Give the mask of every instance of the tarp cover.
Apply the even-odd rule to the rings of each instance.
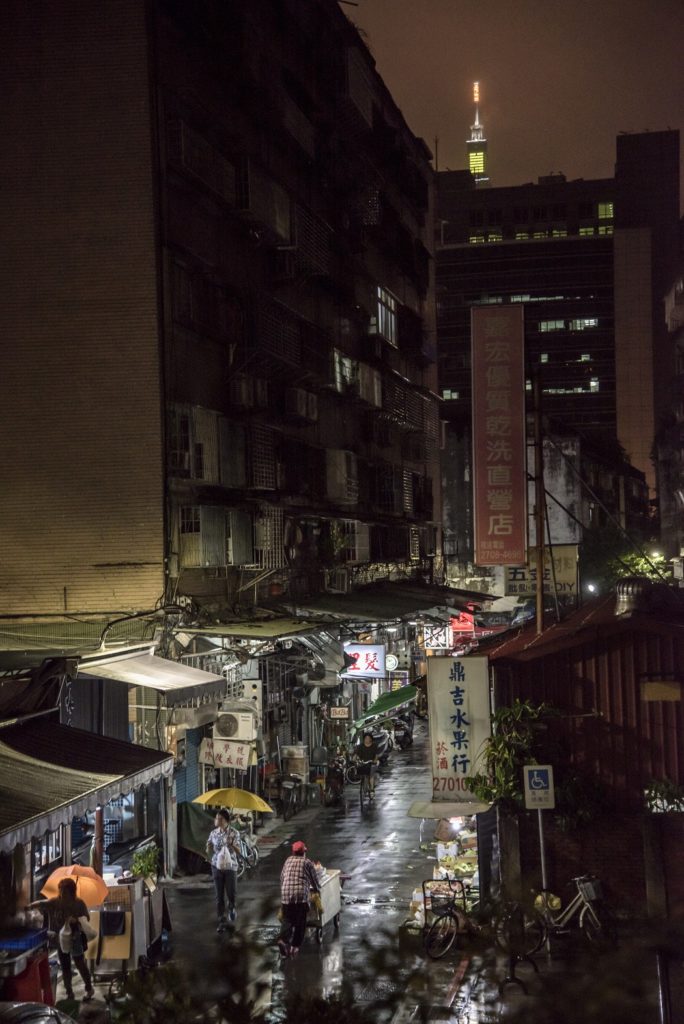
[[[168,659],[157,657],[149,651],[139,652],[132,654],[109,655],[95,659],[84,659],[79,666],[79,672],[98,678],[113,679],[127,684],[152,688],[162,693],[168,707],[190,702],[197,697],[216,697],[225,694],[226,682],[224,678]]]
[[[354,723],[354,727],[357,731],[373,720],[379,717],[388,716],[416,700],[417,688],[413,685],[407,685],[393,691],[388,692],[380,696]]]
[[[185,801],[178,804],[178,843],[180,847],[191,851],[201,857],[206,857],[206,844],[209,834],[214,826],[214,812],[199,804]]]
[[[173,758],[167,753],[97,735],[50,721],[39,719],[0,730],[0,851],[11,851],[15,845],[69,823],[71,819],[164,776],[173,772]]]

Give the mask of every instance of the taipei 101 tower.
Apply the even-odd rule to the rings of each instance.
[[[475,120],[471,128],[471,134],[466,144],[468,163],[468,168],[474,176],[476,187],[485,187],[490,184],[487,172],[487,141],[484,135],[484,129],[479,117],[479,82],[473,82],[473,97],[475,105]]]

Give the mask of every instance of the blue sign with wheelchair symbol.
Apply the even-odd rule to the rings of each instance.
[[[524,769],[525,807],[529,809],[549,809],[555,807],[555,800],[553,776],[553,768],[549,765],[526,765]]]

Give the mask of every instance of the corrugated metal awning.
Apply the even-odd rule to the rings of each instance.
[[[455,802],[426,800],[424,801],[414,801],[410,806],[407,812],[407,816],[425,819],[439,819],[455,817],[464,817],[488,811],[493,806],[489,803],[471,801],[459,803]]]
[[[166,706],[175,706],[188,703],[197,698],[219,698],[225,693],[226,683],[225,678],[180,663],[157,657],[152,652],[153,648],[143,652],[139,650],[113,655],[111,653],[81,660],[78,673],[100,678],[111,679],[127,684],[152,688],[164,694]]]
[[[447,587],[431,586],[396,582],[358,588],[349,593],[324,593],[306,598],[298,609],[299,614],[328,615],[339,620],[378,622],[411,617],[415,615],[432,613],[446,617],[472,605],[481,605],[493,599],[492,595],[459,590]]]
[[[172,773],[173,757],[166,752],[153,750],[44,720],[35,720],[0,730],[0,851],[10,852],[18,844],[70,822],[73,818]]]
[[[199,627],[184,627],[178,631],[191,636],[207,636],[254,640],[276,640],[314,632],[323,628],[326,624],[280,617],[268,619],[256,619],[224,623],[217,623]]]

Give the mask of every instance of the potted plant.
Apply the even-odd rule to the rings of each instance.
[[[159,865],[160,851],[155,842],[153,844],[135,852],[133,856],[131,866],[132,872],[135,877],[139,877],[145,880],[152,879],[155,883],[159,872]]]

